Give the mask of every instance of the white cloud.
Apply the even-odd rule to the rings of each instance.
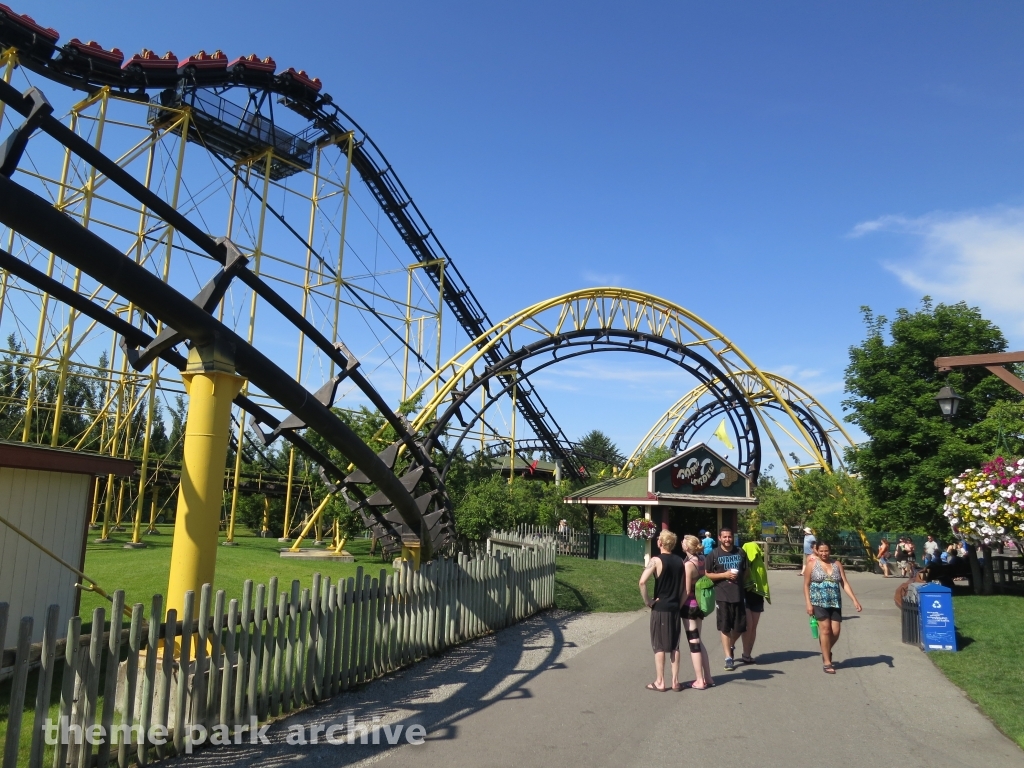
[[[618,287],[622,286],[625,281],[625,277],[617,273],[601,273],[589,271],[582,272],[582,279],[588,284],[598,286],[607,286]]]
[[[884,265],[906,285],[943,301],[963,301],[980,307],[983,312],[1008,330],[1024,332],[1024,234],[1024,207],[1000,207],[981,211],[939,212],[916,218],[888,216],[858,224],[850,233],[853,238],[884,231],[912,235],[918,242],[916,254],[905,262]]]
[[[771,368],[769,372],[791,381],[816,397],[826,394],[843,391],[845,386],[841,379],[832,379],[826,378],[834,372],[828,372],[817,369],[804,368],[798,365],[782,365]]]

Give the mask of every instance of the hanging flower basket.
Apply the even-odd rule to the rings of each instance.
[[[654,522],[641,518],[632,520],[628,525],[627,530],[627,536],[632,539],[639,540],[649,540],[655,537],[657,530],[657,526]]]
[[[944,490],[946,498],[944,512],[954,532],[970,543],[987,545],[1024,539],[1024,459],[1007,461],[1000,456],[978,469],[969,469],[951,481]]]

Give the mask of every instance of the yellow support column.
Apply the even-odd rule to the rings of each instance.
[[[175,523],[166,610],[175,609],[180,617],[184,607],[185,592],[192,591],[198,595],[204,583],[213,583],[214,579],[224,476],[230,432],[230,418],[233,399],[240,391],[245,379],[236,375],[230,362],[216,354],[212,348],[203,349],[193,348],[189,355],[189,363],[183,377],[189,400],[185,431],[181,478]]]

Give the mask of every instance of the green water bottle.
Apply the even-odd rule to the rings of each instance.
[[[811,634],[813,639],[818,639],[819,635],[818,626],[818,621],[815,616],[811,615],[809,622]]]

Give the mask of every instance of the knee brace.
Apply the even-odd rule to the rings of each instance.
[[[685,633],[691,653],[700,653],[700,635],[699,630],[693,629],[695,630],[686,629]]]

